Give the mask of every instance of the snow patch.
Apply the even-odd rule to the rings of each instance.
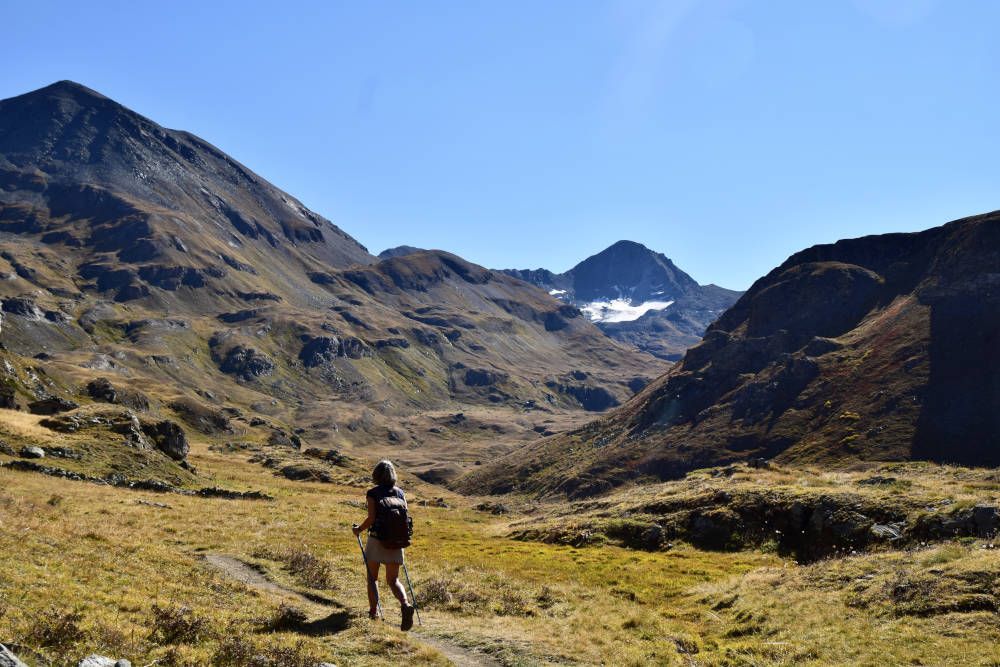
[[[549,291],[549,295],[556,296],[562,295],[567,293],[567,291],[565,290],[554,289]]]
[[[615,299],[611,300],[595,301],[581,307],[581,311],[593,322],[604,322],[611,323],[633,321],[638,319],[648,312],[655,310],[663,310],[672,305],[675,301],[649,301],[636,305],[632,305],[629,299]]]

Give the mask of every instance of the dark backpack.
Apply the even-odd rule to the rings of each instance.
[[[392,492],[376,499],[376,518],[370,533],[379,540],[386,547],[391,549],[404,548],[410,546],[413,530],[412,519],[408,514],[407,504],[401,490],[393,488]]]

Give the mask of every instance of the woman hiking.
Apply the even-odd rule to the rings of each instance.
[[[396,486],[397,476],[394,466],[389,460],[382,460],[375,467],[371,476],[376,486],[366,492],[368,515],[362,524],[353,526],[354,535],[358,537],[363,530],[370,530],[364,554],[368,570],[368,581],[369,617],[374,620],[378,615],[378,579],[380,564],[386,564],[386,583],[401,605],[402,615],[401,630],[409,630],[413,626],[414,607],[408,602],[405,590],[398,578],[399,569],[403,562],[403,547],[409,544],[407,505],[403,491]],[[397,525],[401,515],[403,526]]]

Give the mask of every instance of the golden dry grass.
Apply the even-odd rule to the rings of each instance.
[[[985,664],[998,660],[996,612],[929,609],[922,615],[900,611],[892,578],[909,569],[919,588],[961,600],[987,592],[960,589],[973,573],[994,578],[1000,573],[998,554],[975,541],[951,543],[911,553],[891,552],[800,566],[772,554],[753,551],[734,553],[705,552],[683,545],[661,552],[634,551],[613,546],[575,548],[507,539],[513,519],[474,511],[468,500],[406,479],[417,524],[417,541],[408,553],[415,587],[425,599],[423,634],[402,634],[393,628],[399,608],[387,603],[387,625],[365,620],[364,581],[350,524],[361,519],[362,474],[356,486],[288,482],[232,453],[210,451],[206,442],[197,442],[192,457],[194,463],[224,486],[261,489],[276,496],[274,502],[229,501],[136,492],[0,469],[0,641],[25,645],[60,666],[95,651],[132,659],[135,664],[224,664],[224,656],[246,650],[233,637],[288,664],[316,658],[344,665],[446,664],[446,659],[421,636],[486,652],[503,664],[728,665],[781,664]],[[354,614],[348,630],[321,637],[263,630],[283,599],[229,580],[202,560],[205,553],[225,553],[258,565],[275,581],[292,589],[321,594]],[[188,607],[193,618],[204,620],[199,632],[175,644],[152,632],[153,606],[169,610]],[[280,554],[291,548],[317,555],[328,567],[329,588],[310,592]],[[78,611],[77,632],[61,643],[52,638],[59,615]],[[811,474],[800,477],[804,484],[836,485],[839,480]],[[450,507],[422,506],[421,498],[444,496]],[[945,585],[926,588],[924,576],[940,576]],[[794,471],[773,471],[791,484],[797,479]]]
[[[46,417],[10,409],[0,409],[0,433],[11,435],[18,438],[32,439],[42,442],[53,442],[57,436],[53,431],[39,425],[39,421]]]

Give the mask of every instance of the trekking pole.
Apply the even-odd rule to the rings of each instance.
[[[422,622],[420,618],[419,610],[408,571],[405,560],[405,554],[402,559],[402,563],[408,586],[410,590],[410,594],[413,606],[417,616],[418,624],[422,626]]]
[[[378,616],[384,620],[384,615],[381,608],[380,602],[380,598],[376,581],[373,581],[371,573],[368,566],[367,557],[359,534],[356,536],[362,556],[365,567],[366,578],[368,585],[375,592],[376,607]]]

